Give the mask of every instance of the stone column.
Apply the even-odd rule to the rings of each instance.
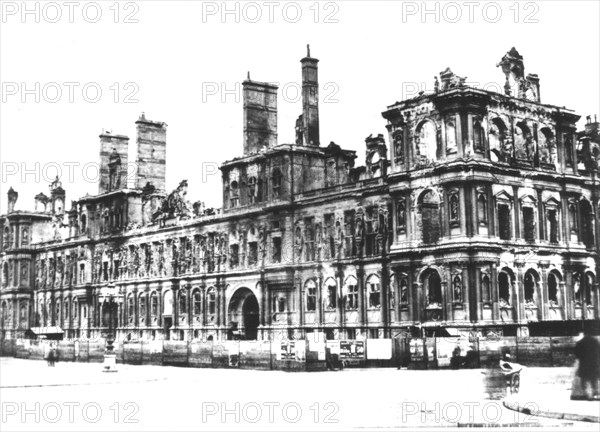
[[[385,262],[382,263],[381,276],[380,294],[381,310],[381,321],[383,328],[383,337],[386,338],[389,336],[389,325],[390,321],[389,310],[389,298],[390,280],[387,265],[389,265]]]
[[[446,322],[450,320],[448,315],[452,315],[452,303],[451,297],[448,293],[448,285],[447,280],[443,280],[440,285],[441,285],[442,297],[442,320]],[[452,316],[450,318],[454,318]]]
[[[500,322],[499,299],[498,269],[498,265],[495,261],[491,265],[491,279],[490,283],[491,287],[491,296],[490,300],[492,303],[492,318],[494,322]]]
[[[517,271],[516,286],[514,287],[515,291],[516,304],[514,304],[517,315],[517,320],[519,324],[525,319],[524,300],[524,275],[523,271],[524,263],[520,262],[515,264]]]
[[[319,274],[316,280],[317,289],[316,298],[316,309],[315,311],[316,315],[317,327],[320,331],[323,325],[323,300],[322,291],[323,281],[323,277],[319,269]]]
[[[513,231],[513,239],[517,239],[521,238],[520,219],[520,211],[521,213],[520,203],[518,195],[518,186],[513,186]]]
[[[542,261],[538,264],[541,269],[541,284],[538,295],[539,300],[538,319],[543,320],[541,321],[548,319],[549,315],[549,309],[548,286],[548,275],[549,261]]]
[[[408,292],[414,294],[412,305],[413,310],[410,312],[413,317],[414,324],[419,324],[425,321],[425,316],[423,296],[423,284],[419,282],[413,282],[412,289]]]
[[[573,288],[572,267],[564,265],[564,281],[562,285],[564,296],[564,308],[566,317],[566,320],[571,320],[575,319],[575,301],[574,297]]]
[[[546,232],[545,213],[544,206],[542,200],[542,190],[536,190],[537,194],[538,214],[538,223],[539,227],[538,232],[538,241],[543,240],[549,240],[549,233]]]
[[[367,312],[366,293],[364,277],[364,270],[359,266],[356,270],[358,288],[359,300],[358,298],[359,316],[359,325],[361,328],[364,327],[367,322],[366,316]]]
[[[340,267],[336,272],[337,291],[336,293],[337,297],[336,302],[337,307],[336,310],[336,317],[337,325],[341,332],[343,327],[345,327],[345,321],[344,298],[344,274]]]

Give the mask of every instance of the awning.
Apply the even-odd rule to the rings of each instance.
[[[457,328],[447,327],[443,329],[447,334],[446,336],[457,337],[461,336],[461,335],[460,331]]]
[[[34,327],[29,329],[28,332],[30,332],[35,336],[43,336],[41,335],[49,336],[53,336],[62,335],[64,332],[60,327],[56,326],[49,326],[45,327]]]

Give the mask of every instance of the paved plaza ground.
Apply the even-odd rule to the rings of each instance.
[[[490,426],[529,426],[533,428],[569,428],[573,430],[597,430],[598,424],[530,416],[505,408],[501,400],[490,399],[483,384],[484,370],[463,370],[415,371],[391,369],[347,369],[335,372],[293,373],[270,371],[176,368],[171,367],[119,365],[119,373],[103,373],[101,363],[60,363],[50,369],[45,362],[4,358],[0,362],[0,398],[2,405],[2,430],[43,431],[97,430],[151,431],[168,430],[188,431],[237,430],[392,430],[404,428],[427,428],[483,425]],[[521,404],[531,404],[533,410],[549,398],[563,397],[567,401],[570,371],[566,368],[529,368],[523,372]]]

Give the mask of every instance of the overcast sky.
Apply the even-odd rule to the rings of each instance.
[[[301,80],[300,59],[306,55],[306,43],[319,61],[321,145],[333,142],[358,152],[360,164],[364,161],[364,139],[370,134],[387,134],[381,112],[423,83],[426,91],[433,88],[433,77],[448,66],[472,83],[502,86],[505,78],[496,64],[513,45],[524,56],[525,72],[539,74],[542,102],[571,108],[583,117],[599,113],[599,1],[474,2],[471,6],[464,3],[427,2],[428,9],[439,12],[421,16],[422,2],[387,2],[365,1],[252,3],[227,2],[227,7],[240,13],[222,16],[222,2],[166,1],[121,2],[115,8],[114,1],[76,2],[74,6],[28,2],[28,7],[40,13],[22,15],[21,2],[3,2],[0,36],[0,80],[2,84],[0,127],[2,174],[0,213],[6,209],[6,191],[11,186],[20,193],[16,209],[33,209],[34,197],[39,191],[48,194],[48,180],[61,168],[67,202],[98,191],[96,169],[92,166],[83,172],[83,165],[98,162],[99,135],[104,129],[131,137],[130,156],[134,156],[135,122],[142,111],[149,119],[167,122],[167,190],[173,190],[182,179],[189,179],[189,200],[204,200],[208,206],[221,207],[221,173],[208,175],[205,182],[201,171],[242,154],[242,95],[224,94],[222,89],[235,90],[250,72],[252,79],[279,83],[279,143],[293,142],[295,119],[302,111],[295,92]],[[69,163],[73,168],[73,178],[69,179]],[[23,179],[23,169],[31,171]]]

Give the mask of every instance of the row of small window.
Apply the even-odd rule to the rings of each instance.
[[[271,262],[276,263],[280,263],[282,259],[282,241],[281,237],[273,237],[272,239]],[[248,242],[247,263],[248,266],[254,266],[258,264],[259,257],[258,250],[258,242]],[[240,248],[239,244],[234,244],[230,246],[230,267],[233,268],[240,266]]]
[[[439,200],[436,194],[431,190],[422,195],[419,202],[422,225],[422,238],[425,243],[433,243],[438,241],[441,235]],[[568,206],[568,213],[569,229],[571,233],[578,233],[579,221],[581,219],[581,237],[586,245],[593,246],[594,242],[593,227],[594,214],[590,202],[584,199],[578,203],[570,202]],[[531,243],[537,239],[537,227],[535,213],[535,200],[528,197],[524,200],[521,210],[523,229],[523,238]],[[498,220],[498,236],[505,241],[513,238],[512,229],[512,203],[506,199],[499,199],[497,204]],[[547,240],[552,243],[559,243],[559,203],[551,199],[545,204],[547,225],[545,235]],[[488,212],[487,199],[483,193],[479,193],[477,200],[477,220],[480,225],[487,226],[488,222]],[[449,218],[451,226],[458,226],[460,218],[458,194],[451,194],[449,200]],[[406,228],[406,202],[402,200],[397,203],[396,212],[397,232],[402,233]]]
[[[359,307],[359,294],[357,280],[352,276],[347,278],[345,285],[346,288],[345,297],[342,297],[344,302],[343,306],[345,310],[357,310]],[[367,278],[366,286],[368,299],[368,308],[377,309],[381,307],[381,286],[379,276],[373,275]],[[337,284],[333,279],[329,279],[324,282],[325,292],[325,308],[329,310],[335,310],[338,306],[338,299]],[[308,280],[305,285],[306,301],[306,306],[305,310],[310,312],[317,310],[317,284],[312,280]],[[285,303],[281,304],[281,298],[278,304],[279,312],[283,312],[282,307]]]
[[[176,305],[178,314],[183,315],[190,313],[197,316],[202,314],[202,295],[200,291],[196,289],[191,294],[191,305],[188,305],[188,294],[182,290],[178,292]],[[217,296],[215,288],[209,288],[206,293],[207,314],[212,315],[216,314],[217,308]],[[165,315],[171,315],[174,306],[172,292],[167,290],[163,298],[164,303],[163,310]],[[159,311],[159,301],[157,292],[150,293],[150,315],[156,317]],[[147,306],[147,294],[141,294],[138,298],[138,308],[140,316],[144,316],[148,313]],[[133,293],[127,296],[127,312],[128,316],[135,316],[135,301]]]
[[[246,183],[242,183],[242,188],[237,180],[232,181],[229,185],[229,193],[230,207],[234,208],[243,205],[264,201],[266,197],[264,195],[264,184],[262,180],[253,176],[248,178]],[[271,176],[271,190],[272,198],[276,199],[281,196],[282,188],[281,189],[283,176],[279,168],[273,168]],[[241,199],[240,189],[245,189],[247,194],[247,199]]]

